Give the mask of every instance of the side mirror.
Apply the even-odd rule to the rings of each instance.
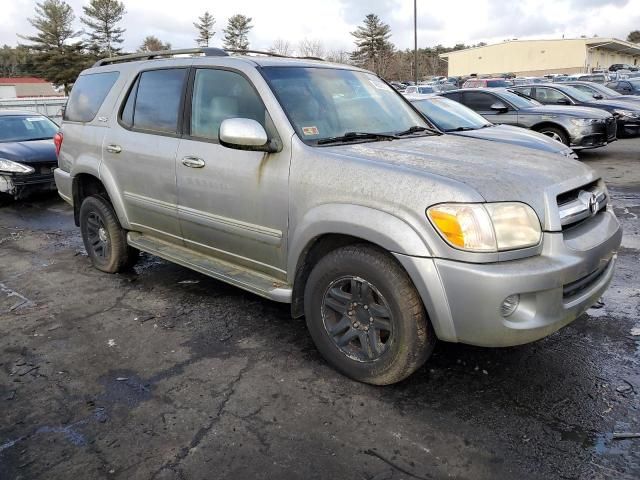
[[[568,99],[564,98],[559,98],[556,103],[558,104],[565,105],[571,105],[571,103]]]
[[[274,153],[279,149],[270,141],[264,128],[255,120],[244,118],[233,118],[224,120],[221,124],[219,132],[219,138],[220,144],[228,148],[240,150],[255,151],[261,151],[270,153]]]
[[[490,107],[492,111],[495,111],[499,113],[504,113],[508,112],[508,108],[504,103],[500,102],[493,103]]]
[[[593,94],[593,98],[598,100],[603,99],[603,95],[596,93],[597,94]]]

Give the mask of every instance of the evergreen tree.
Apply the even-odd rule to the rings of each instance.
[[[137,51],[141,52],[150,52],[166,50],[171,50],[171,43],[164,43],[159,39],[152,35],[145,37],[142,44]]]
[[[35,53],[35,59],[36,74],[55,84],[64,86],[65,91],[68,95],[71,85],[82,70],[88,66],[88,59],[84,52],[84,46],[82,42],[68,43],[72,39],[82,34],[74,30],[72,25],[75,17],[71,7],[63,0],[45,0],[36,4],[34,17],[29,19],[30,24],[38,31],[35,35],[20,37],[32,43],[26,47]]]
[[[124,4],[117,0],[90,0],[88,5],[83,6],[84,15],[81,19],[81,22],[88,27],[87,37],[89,49],[98,56],[105,57],[110,57],[120,53],[121,49],[119,46],[123,43],[123,35],[125,29],[118,27],[118,23],[122,20],[126,12]]]
[[[391,34],[389,25],[382,22],[378,16],[374,14],[368,14],[364,20],[364,25],[360,26],[351,34],[355,39],[356,49],[351,56],[354,63],[374,71],[380,75],[384,75],[388,61],[393,54],[394,46],[389,41]]]
[[[627,41],[633,43],[640,43],[640,30],[637,30],[630,32],[628,36],[627,37]]]
[[[235,50],[245,51],[249,48],[248,33],[253,27],[251,24],[252,19],[243,15],[237,14],[229,18],[227,27],[223,30],[225,35],[224,40],[224,48]]]
[[[215,24],[215,19],[207,10],[203,15],[198,18],[198,22],[192,23],[198,32],[198,36],[195,40],[198,46],[203,47],[209,47],[210,43],[213,38],[215,34],[214,26]]]

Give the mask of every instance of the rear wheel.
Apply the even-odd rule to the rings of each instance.
[[[562,129],[554,127],[550,127],[544,126],[546,127],[541,127],[538,131],[543,134],[568,146],[570,145],[569,137]]]
[[[122,228],[110,203],[103,197],[99,195],[94,195],[84,199],[81,205],[79,218],[82,237],[87,252],[94,266],[101,271],[112,273],[123,271],[133,266],[138,258],[138,251],[127,244],[126,239],[126,231]]]
[[[435,335],[430,325],[420,297],[408,276],[395,260],[386,253],[368,245],[354,245],[335,250],[322,259],[313,269],[305,287],[305,312],[308,329],[317,347],[326,360],[342,373],[358,381],[380,385],[395,383],[407,377],[422,365],[432,352],[435,342]]]

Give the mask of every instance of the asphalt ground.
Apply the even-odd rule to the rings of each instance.
[[[371,479],[640,479],[640,438],[619,439],[613,434],[640,433],[640,334],[640,284],[640,139],[618,141],[602,149],[582,153],[580,158],[604,175],[625,233],[615,277],[599,308],[593,308],[569,326],[541,341],[516,348],[490,349],[439,343],[430,361],[408,380],[385,388],[355,383],[332,370],[317,353],[302,321],[290,319],[288,306],[274,303],[146,254],[131,273],[110,276],[91,268],[69,207],[54,195],[0,206],[0,479]]]

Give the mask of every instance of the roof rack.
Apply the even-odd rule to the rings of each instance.
[[[229,56],[229,53],[242,54],[249,54],[262,55],[281,58],[293,58],[323,61],[322,58],[309,56],[299,57],[294,57],[265,51],[253,50],[226,49],[216,48],[193,48],[189,49],[168,50],[148,52],[142,52],[114,57],[106,58],[98,60],[92,67],[96,67],[113,64],[133,61],[148,60],[159,58],[173,57],[179,55],[191,55],[202,54],[205,56],[215,56],[220,57],[225,56]]]

